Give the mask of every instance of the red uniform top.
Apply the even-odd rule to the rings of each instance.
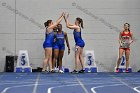
[[[126,34],[124,30],[121,34],[123,40],[124,39],[130,39],[131,35],[131,32],[130,31]]]
[[[124,30],[121,34],[121,37],[122,41],[120,41],[124,44],[127,43],[127,45],[130,41],[131,36],[131,32],[130,31],[127,33],[126,34]],[[129,49],[129,46],[127,47],[120,46],[120,48],[127,49]]]

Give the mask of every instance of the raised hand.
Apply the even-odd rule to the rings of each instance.
[[[65,15],[63,11],[61,15],[62,16],[64,16]]]
[[[66,17],[67,18],[69,18],[69,12]]]

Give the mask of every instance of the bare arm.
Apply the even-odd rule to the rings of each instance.
[[[67,21],[67,24],[70,26],[75,26],[69,22],[67,18],[65,22]]]
[[[80,27],[75,25],[70,24],[69,20],[68,22],[68,16],[67,19],[64,15],[64,18],[66,23],[66,27],[72,29],[78,29]]]
[[[70,54],[70,47],[67,34],[66,32],[64,33],[66,42],[68,49],[68,54]]]
[[[64,15],[64,13],[62,13],[58,20],[55,22],[57,23],[55,23],[49,27],[48,28],[48,29],[52,29],[58,25],[62,20]]]
[[[122,45],[122,38],[121,33],[120,31],[119,38],[119,43],[121,47]]]
[[[133,43],[134,39],[133,37],[133,33],[131,31],[131,39],[130,44]]]

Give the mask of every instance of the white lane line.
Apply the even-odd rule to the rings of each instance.
[[[52,89],[57,88],[66,87],[71,86],[75,86],[80,84],[73,84],[71,85],[64,85],[53,87],[48,88],[48,89],[47,93],[51,93]]]
[[[21,85],[26,84],[35,84],[32,82],[18,82],[20,83],[16,82],[18,83],[0,83],[0,85],[6,85],[17,84],[15,85],[19,84],[23,84]]]
[[[8,87],[4,89],[1,93],[6,93],[6,91],[12,88],[15,88],[27,86],[33,86],[35,84],[29,84],[31,85],[26,85],[18,86]]]
[[[52,89],[65,87],[78,86],[80,86],[80,84],[73,84],[69,85],[64,85],[53,87],[48,88],[48,89],[47,93],[51,93]],[[86,85],[99,84],[104,84],[102,83],[86,83],[88,84],[84,84]]]
[[[76,79],[83,89],[85,93],[89,93],[85,86],[84,85],[78,78],[79,77],[75,76]]]
[[[22,82],[18,81],[14,82],[10,81],[12,82],[7,81],[4,81],[0,82],[1,83],[33,83],[35,82],[24,81],[20,81]]]
[[[113,84],[111,85],[104,85],[91,88],[91,90],[93,93],[97,93],[95,90],[95,89],[104,87],[111,86],[119,86],[124,84]]]
[[[30,84],[26,85],[18,85],[10,87],[7,87],[1,92],[0,93],[5,93],[9,90],[13,88],[25,87],[34,86],[36,84]],[[42,86],[50,84],[52,84],[56,85],[56,83],[46,83],[48,84],[45,83],[43,84],[38,84],[38,86]]]
[[[133,88],[136,92],[140,93],[140,90],[136,89],[139,88],[140,88],[140,86],[135,87]]]
[[[121,79],[114,77],[110,76],[115,79],[126,86],[132,89],[134,88],[132,87],[126,83],[121,80]]]
[[[114,77],[110,76],[115,79],[126,86],[135,91],[139,91],[140,90],[135,89],[137,90],[134,90],[134,88],[121,80],[122,79],[117,78],[113,76]],[[137,92],[139,93],[140,93],[140,92]]]
[[[39,80],[40,76],[40,73],[38,73],[35,84],[33,90],[33,92],[31,93],[36,93]]]
[[[18,85],[23,84],[21,85],[25,84],[23,85],[28,84],[34,84],[34,82],[16,82],[12,83],[13,82],[9,83],[0,83],[0,87],[2,85],[13,85],[16,84],[14,85],[20,84]],[[61,84],[58,82],[39,82],[41,83],[54,84]],[[71,84],[76,84],[78,82],[66,82],[64,83]]]

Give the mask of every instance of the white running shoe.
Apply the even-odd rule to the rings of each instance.
[[[48,71],[46,69],[42,69],[42,72]]]
[[[64,71],[63,70],[59,70],[59,73],[64,73]]]

